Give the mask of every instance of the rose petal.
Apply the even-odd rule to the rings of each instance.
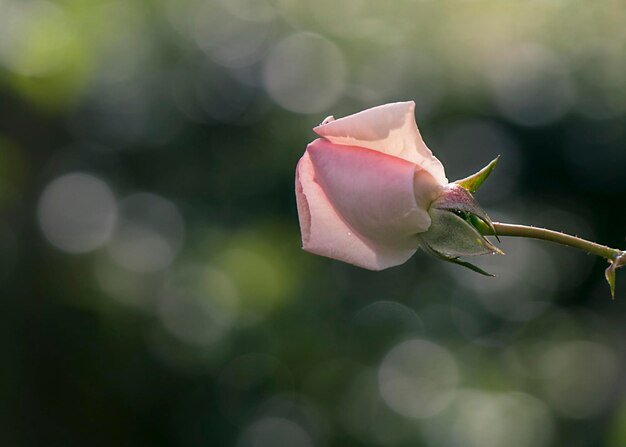
[[[412,162],[426,170],[443,186],[448,183],[443,166],[427,147],[422,138],[415,122],[415,105],[414,101],[387,104],[376,107],[345,117],[321,124],[313,129],[319,135],[334,143],[362,147],[386,153]]]
[[[296,196],[304,249],[310,252],[346,262],[372,270],[379,270],[404,263],[415,253],[416,249],[411,247],[385,246],[370,240],[353,228],[341,217],[318,181],[317,176],[308,151],[299,161],[296,173]]]
[[[353,146],[336,145],[323,139],[317,139],[306,148],[314,167],[317,181],[342,217],[361,234],[375,241],[387,244],[404,244],[407,237],[413,238],[416,233],[427,231],[430,225],[430,217],[425,207],[420,207],[416,202],[414,186],[416,165],[403,159],[372,150]],[[442,189],[430,176],[432,189]],[[426,189],[426,184],[420,187]]]
[[[417,165],[407,161],[372,150],[351,146],[336,145],[319,138],[309,145],[299,164],[297,172],[296,191],[304,248],[315,253],[346,261],[367,268],[377,270],[404,263],[415,251],[418,244],[416,234],[426,231],[430,225],[430,218],[427,212],[427,205],[440,193],[441,187],[433,177],[424,170],[416,172]],[[418,187],[418,202],[415,194]]]
[[[387,266],[380,265],[376,251],[372,243],[371,246],[358,235],[343,221],[327,198],[320,185],[315,182],[315,173],[308,153],[305,153],[298,163],[296,174],[296,197],[302,237],[303,249],[313,253],[350,263],[355,265],[373,270],[379,270]],[[407,260],[413,253],[409,253],[406,257]]]

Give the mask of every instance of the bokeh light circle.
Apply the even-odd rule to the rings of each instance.
[[[138,193],[127,197],[120,202],[119,207],[120,219],[113,238],[108,246],[108,250],[111,256],[117,263],[130,270],[140,272],[152,272],[162,270],[170,265],[182,245],[184,233],[184,222],[175,204],[168,200],[157,195],[146,193]]]
[[[233,324],[238,312],[238,292],[230,278],[220,271],[209,266],[194,266],[183,269],[167,281],[160,297],[159,310],[159,315],[163,324],[168,331],[183,342],[195,345],[210,345],[220,342],[230,329]]]
[[[273,447],[277,446],[300,447],[313,447],[314,443],[308,433],[301,427],[297,424],[285,418],[270,417],[259,420],[246,429],[242,434],[236,445],[238,447]]]
[[[54,180],[45,188],[38,205],[38,218],[39,224],[47,240],[58,249],[71,253],[84,253],[97,249],[109,240],[115,225],[117,217],[117,207],[113,193],[106,183],[92,175],[84,173],[73,173],[65,175]]]
[[[424,418],[433,416],[445,409],[455,395],[455,391],[459,381],[459,373],[455,359],[447,350],[440,346],[427,340],[414,339],[403,342],[392,349],[386,356],[379,367],[378,376],[378,384],[381,395],[388,406],[401,415],[413,418]]]
[[[356,313],[350,323],[350,334],[355,346],[364,360],[378,358],[397,342],[412,337],[418,336],[423,330],[423,323],[417,313],[409,307],[397,302],[386,300],[381,300],[367,305]]]
[[[499,447],[505,445],[509,447],[546,447],[550,445],[553,435],[554,425],[552,416],[547,406],[541,401],[527,394],[517,392],[505,393],[493,393],[471,390],[467,390],[459,393],[459,397],[455,402],[455,414],[451,426],[439,427],[445,432],[444,437],[449,438],[449,442],[444,445],[461,445],[469,447]]]
[[[24,2],[18,1],[8,2],[4,5],[0,4],[0,30],[0,65],[22,76],[44,77],[55,74],[71,64],[79,41],[77,34],[70,24],[63,9],[53,2],[36,0]]]
[[[298,33],[290,36],[279,42],[267,59],[264,67],[263,78],[265,87],[274,101],[287,110],[299,113],[319,113],[331,107],[341,96],[345,88],[345,81],[347,70],[345,59],[338,47],[330,41],[323,37],[312,33]]]
[[[224,9],[214,2],[198,2],[192,21],[192,31],[193,37],[198,47],[217,63],[226,67],[234,68],[247,66],[255,63],[263,57],[271,46],[273,30],[262,21],[252,21],[238,18],[235,13],[254,14],[254,11],[246,11],[246,4],[228,1],[231,5],[230,12]]]
[[[489,75],[495,102],[504,116],[515,123],[528,126],[535,126],[546,125],[559,119],[570,110],[574,103],[576,90],[567,66],[559,58],[555,53],[540,45],[534,44],[527,44],[506,53],[498,55],[493,62]]]
[[[583,340],[555,344],[547,349],[539,359],[539,370],[543,383],[544,393],[548,401],[557,412],[564,416],[577,419],[594,417],[603,411],[618,395],[615,389],[619,369],[616,355],[607,347],[598,343]]]

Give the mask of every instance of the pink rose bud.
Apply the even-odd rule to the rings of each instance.
[[[383,105],[339,119],[328,118],[314,130],[321,138],[310,143],[298,164],[296,172],[296,196],[304,250],[373,270],[379,270],[405,263],[421,245],[420,234],[428,231],[431,225],[430,206],[442,193],[448,182],[442,165],[426,146],[415,123],[414,114],[415,105],[413,101]]]

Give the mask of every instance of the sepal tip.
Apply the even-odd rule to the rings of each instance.
[[[500,154],[486,166],[479,171],[465,178],[455,181],[454,183],[461,186],[466,189],[470,192],[475,192],[488,177],[495,168],[499,160],[500,156]]]

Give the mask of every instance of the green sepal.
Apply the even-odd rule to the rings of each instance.
[[[467,268],[475,272],[488,277],[495,277],[496,275],[490,273],[471,263],[467,261],[462,260],[458,258],[452,258],[448,261]]]
[[[462,217],[468,220],[474,216],[480,219],[477,221],[471,221],[472,224],[476,223],[475,227],[480,228],[480,221],[487,225],[492,234],[498,236],[490,218],[473,196],[467,189],[460,185],[452,183],[444,187],[444,191],[436,201],[430,206],[433,208],[452,211],[458,214],[464,214]]]
[[[442,260],[460,265],[482,275],[490,277],[495,277],[495,275],[490,273],[471,263],[467,261],[462,260],[457,257],[449,257],[442,254],[436,251],[425,242],[423,240],[421,245],[424,250],[429,254]]]
[[[462,179],[452,182],[461,186],[470,192],[475,192],[491,173],[497,164],[500,157],[499,155],[482,169],[474,174]]]
[[[612,299],[615,300],[616,276],[616,270],[622,268],[626,265],[626,251],[621,251],[613,260],[609,260],[610,264],[605,271],[605,276],[606,280],[609,285],[611,293]]]
[[[499,243],[500,241],[497,232],[491,221],[487,222],[475,215],[471,214],[467,216],[467,220],[483,235],[491,235],[495,236]]]
[[[448,258],[456,258],[460,256],[469,256],[498,253],[503,254],[501,250],[496,247],[479,233],[474,226],[453,212],[443,209],[431,208],[429,212],[431,219],[431,225],[428,231],[420,235],[421,239],[426,243],[435,251]]]
[[[606,280],[608,283],[610,288],[611,294],[613,301],[615,298],[615,286],[616,278],[615,269],[615,265],[616,264],[612,263],[606,268],[605,272],[605,276]]]

